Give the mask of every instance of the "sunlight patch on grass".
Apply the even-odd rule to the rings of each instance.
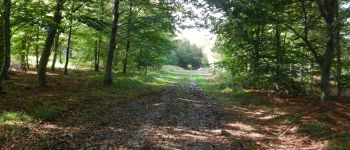
[[[31,117],[24,113],[14,112],[6,112],[0,115],[0,125],[5,123],[7,121],[14,121],[27,122],[31,122],[33,119]]]
[[[33,121],[32,117],[24,113],[16,112],[6,112],[0,115],[0,128],[1,128],[7,131],[12,131],[19,132],[23,127],[23,125]]]

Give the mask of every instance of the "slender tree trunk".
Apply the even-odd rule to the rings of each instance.
[[[22,41],[21,45],[21,49],[20,54],[21,58],[20,67],[21,70],[20,71],[24,70],[26,74],[26,62],[25,58],[26,52],[25,53],[26,49],[26,45],[27,41],[26,42],[26,37],[23,37],[21,43]]]
[[[56,6],[55,10],[54,19],[55,25],[52,25],[49,30],[48,33],[45,43],[45,45],[41,55],[37,73],[38,75],[38,88],[42,88],[45,89],[47,88],[46,77],[46,69],[50,54],[52,46],[54,42],[55,35],[57,34],[58,25],[61,23],[62,18],[61,11],[63,7],[65,1],[63,0],[57,0],[56,3],[57,3]]]
[[[30,43],[31,39],[30,37],[27,42],[26,49],[26,70],[30,69],[29,62],[29,53],[31,45],[31,41]]]
[[[35,49],[36,61],[36,68],[38,68],[39,62],[39,40],[40,28],[38,25],[36,33],[36,45]]]
[[[64,70],[64,74],[67,75],[68,73],[68,68],[70,55],[71,51],[70,53],[71,41],[72,27],[72,26],[69,27],[68,40],[66,52],[66,57]]]
[[[102,45],[102,33],[100,33],[99,41],[98,48],[97,57],[98,55],[97,60],[97,69],[99,72],[100,64],[101,51]]]
[[[261,42],[260,38],[262,33],[262,31],[261,27],[259,27],[253,32],[255,32],[255,36],[254,40],[252,44],[254,48],[252,54],[252,73],[255,74],[260,74],[258,73],[260,66],[259,68],[260,64],[260,56],[261,58],[260,53],[261,47],[260,40]]]
[[[143,51],[141,46],[139,53],[138,66],[138,70],[141,70],[142,60],[142,51]]]
[[[95,57],[95,71],[97,71],[98,73],[100,66],[99,68],[100,64],[100,55],[101,51],[102,37],[102,33],[100,32],[98,44],[96,41]]]
[[[62,53],[64,52],[60,51],[59,54],[59,63],[62,64],[63,62]]]
[[[116,34],[118,30],[119,14],[119,0],[115,0],[114,3],[114,15],[112,27],[112,32],[111,32],[109,50],[107,56],[105,71],[104,82],[105,85],[112,84],[113,80],[112,79],[112,67],[114,58],[114,53],[116,49]]]
[[[94,54],[95,67],[94,65],[95,71],[99,72],[97,71],[99,71],[98,64],[98,41],[95,41]]]
[[[131,40],[130,42],[131,26],[132,8],[132,5],[131,0],[129,0],[129,10],[128,19],[127,34],[127,44],[126,48],[124,61],[123,68],[123,73],[125,74],[127,71],[128,55],[129,55]]]
[[[130,47],[130,41],[128,38],[127,42],[126,51],[124,60],[123,65],[123,74],[125,74],[127,72],[127,68],[128,58]]]
[[[60,33],[59,31],[56,35],[54,45],[54,51],[53,58],[52,62],[51,71],[55,71],[55,67],[57,59],[58,52],[59,48],[59,39]]]
[[[3,0],[3,9],[4,29],[4,42],[5,56],[5,60],[3,68],[1,74],[1,78],[5,80],[11,79],[9,77],[9,71],[11,63],[11,26],[10,22],[11,8],[11,0]]]
[[[67,75],[68,73],[69,57],[70,59],[71,53],[71,38],[72,34],[73,18],[73,11],[75,2],[73,1],[71,8],[70,20],[68,21],[70,21],[69,26],[68,39],[66,53],[66,58],[64,70],[64,74]]]

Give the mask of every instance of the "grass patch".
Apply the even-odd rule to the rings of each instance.
[[[312,135],[320,135],[324,133],[328,133],[329,131],[329,129],[326,123],[322,121],[317,120],[313,120],[311,121],[305,122],[301,124],[299,131],[304,132],[306,132]]]
[[[202,89],[206,92],[212,94],[216,96],[220,102],[232,104],[236,105],[253,106],[271,106],[275,105],[275,104],[271,102],[266,98],[260,97],[250,92],[246,92],[242,89],[233,85],[226,80],[227,76],[223,75],[219,75],[214,78],[209,80],[206,78],[202,76],[197,76],[194,78]]]
[[[44,121],[53,121],[64,109],[69,103],[69,101],[68,100],[52,101],[47,100],[47,101],[41,99],[37,99],[35,100],[29,101],[27,105],[28,111],[29,114]]]
[[[2,128],[6,131],[15,132],[19,132],[23,129],[22,124],[31,122],[32,121],[33,121],[32,117],[24,113],[18,112],[5,112],[0,115],[0,128]]]
[[[31,117],[24,113],[16,112],[6,112],[0,115],[0,125],[2,125],[7,121],[15,121],[24,122],[28,123],[26,122],[31,122],[33,119]]]
[[[342,133],[338,135],[333,137],[328,141],[328,145],[326,146],[325,150],[348,150],[350,147],[350,133],[346,132]]]

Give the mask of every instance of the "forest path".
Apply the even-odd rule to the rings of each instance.
[[[105,108],[108,113],[100,123],[91,123],[79,132],[75,133],[60,143],[53,143],[48,146],[52,148],[73,149],[153,149],[185,149],[194,150],[227,149],[244,149],[242,144],[238,142],[227,133],[223,127],[224,120],[220,111],[223,108],[215,104],[213,96],[204,93],[194,80],[191,72],[185,80],[179,78],[174,80],[181,80],[167,86],[159,92],[143,94],[135,97],[128,103],[122,105]]]

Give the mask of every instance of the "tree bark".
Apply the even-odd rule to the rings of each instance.
[[[127,68],[128,58],[130,47],[130,41],[128,38],[127,43],[126,49],[125,56],[123,64],[123,73],[124,75],[127,71]]]
[[[71,12],[69,20],[70,23],[69,24],[68,41],[67,42],[66,57],[65,65],[64,70],[64,74],[67,75],[68,73],[69,57],[70,59],[71,49],[70,51],[71,47],[71,38],[72,34],[73,18],[74,6],[75,2],[73,0],[71,8]]]
[[[321,97],[321,101],[329,100],[331,95],[330,90],[330,73],[334,55],[335,50],[336,34],[336,28],[335,23],[336,13],[338,6],[338,0],[317,0],[317,5],[319,9],[319,11],[321,15],[324,19],[326,23],[327,27],[327,38],[326,51],[324,56],[322,60],[323,60],[321,64],[320,63],[321,69],[321,90],[322,92]]]
[[[59,31],[56,35],[54,45],[54,51],[52,63],[51,67],[51,71],[55,71],[55,66],[57,61],[57,57],[59,48],[59,39],[60,33]]]
[[[116,49],[116,35],[118,30],[119,14],[119,0],[115,0],[114,3],[114,12],[113,16],[114,16],[113,20],[111,36],[110,37],[110,41],[109,50],[107,56],[105,71],[104,82],[105,86],[106,85],[112,84],[113,80],[112,79],[112,67],[114,58],[114,53]]]
[[[5,57],[4,42],[5,38],[4,40],[4,23],[3,14],[0,14],[0,71],[2,71],[4,65]],[[2,82],[2,78],[0,76],[0,92],[4,91],[3,90]],[[2,3],[1,4],[2,6]]]
[[[95,71],[97,71],[98,73],[100,66],[99,68],[100,64],[100,55],[101,51],[102,37],[102,33],[99,34],[99,39],[98,44],[96,41],[95,56]]]
[[[97,61],[98,63],[98,41],[95,41],[94,54],[94,65],[95,63],[94,67],[96,72],[98,72],[99,71]]]
[[[21,69],[20,71],[24,70],[26,74],[26,62],[25,58],[26,52],[25,53],[26,49],[26,45],[27,41],[25,40],[27,40],[25,36],[22,38],[22,39],[20,55],[21,56],[20,69]]]
[[[10,21],[11,9],[11,0],[4,0],[3,3],[3,9],[4,29],[4,42],[5,58],[4,65],[1,74],[1,78],[5,80],[11,79],[9,77],[9,71],[11,63],[11,25]]]
[[[127,72],[127,68],[128,58],[130,47],[131,42],[130,39],[131,29],[131,25],[132,9],[132,5],[131,0],[129,0],[129,10],[128,19],[127,34],[127,43],[126,48],[124,61],[123,68],[123,73],[125,74]]]
[[[31,42],[31,38],[30,36],[27,42],[26,49],[26,57],[25,55],[26,59],[25,57],[26,61],[25,59],[26,63],[26,71],[30,68],[29,63],[29,53],[31,46],[31,44],[30,40]]]
[[[36,45],[35,49],[36,61],[36,68],[38,68],[39,62],[39,40],[40,28],[38,25],[36,33]]]
[[[281,43],[281,36],[280,25],[281,24],[277,23],[275,25],[275,37],[276,55],[275,53],[276,61],[276,66],[277,64],[276,73],[276,82],[278,87],[276,88],[278,91],[283,82],[285,76],[283,74],[283,69],[284,59],[284,54]]]
[[[138,70],[141,70],[142,60],[142,51],[143,51],[141,46],[139,53],[138,66]]]
[[[336,51],[336,63],[337,61],[336,75],[337,83],[336,96],[341,96],[342,76],[342,65],[341,54],[342,56],[341,49],[341,44],[340,46],[341,40],[341,36],[340,34],[342,26],[341,19],[339,15],[339,6],[338,4],[335,11],[336,23],[336,33],[335,37],[336,43],[335,41]]]
[[[61,11],[63,7],[65,1],[63,0],[57,0],[56,2],[56,6],[54,16],[54,22],[55,24],[50,27],[45,43],[44,48],[42,52],[39,64],[37,73],[38,75],[38,82],[37,84],[38,88],[46,89],[47,88],[46,77],[46,69],[50,54],[52,46],[53,45],[55,36],[57,33],[58,26],[61,22],[62,18]]]

